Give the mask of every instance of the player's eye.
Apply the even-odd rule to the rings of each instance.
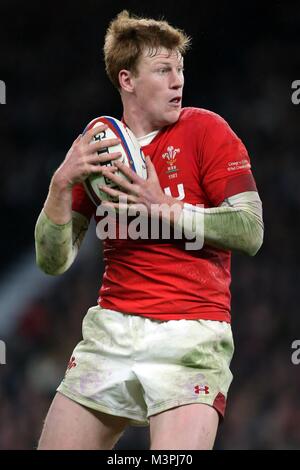
[[[157,71],[161,74],[164,74],[168,72],[168,71],[171,69],[166,67],[165,68],[161,68]]]

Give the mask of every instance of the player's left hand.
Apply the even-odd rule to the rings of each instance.
[[[130,207],[149,214],[153,207],[153,205],[159,205],[166,202],[169,206],[171,199],[174,204],[174,199],[164,194],[162,189],[154,166],[150,158],[148,155],[145,159],[147,170],[147,178],[146,180],[137,175],[136,173],[125,165],[118,161],[114,161],[114,165],[129,179],[129,181],[117,175],[110,172],[103,171],[103,175],[115,183],[120,189],[113,189],[107,186],[99,186],[101,190],[111,196],[115,199],[119,199],[119,202],[112,202],[104,201],[101,205],[108,207],[113,207],[119,211],[124,210],[128,210]]]

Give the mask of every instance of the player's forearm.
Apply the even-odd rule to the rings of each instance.
[[[51,221],[56,224],[66,224],[71,221],[72,217],[72,190],[70,186],[62,181],[58,176],[59,175],[54,174],[50,184],[48,195],[44,205],[44,210],[46,214]]]
[[[65,224],[56,224],[49,218],[43,209],[38,218],[35,229],[35,236],[36,258],[38,266],[47,274],[56,275],[63,273],[69,268],[75,259],[85,234],[88,228],[88,221],[85,217],[78,213],[73,212],[71,220]]]
[[[55,275],[65,271],[70,264],[73,255],[72,240],[72,194],[70,189],[57,181],[56,175],[54,175],[51,181],[48,195],[43,208],[36,223],[35,233],[36,260],[38,265],[45,273]]]
[[[238,209],[230,207],[220,207],[214,211],[208,208],[204,216],[204,241],[217,247],[225,249],[241,251],[248,255],[253,256],[257,253],[261,246],[263,241],[263,225],[262,221],[257,219],[254,215],[242,209]]]
[[[35,238],[36,260],[38,266],[47,274],[55,275],[60,274],[67,270],[74,260],[73,254],[72,237],[72,220],[70,220],[65,224],[56,224],[49,218],[44,209],[43,209],[40,214],[35,227]]]
[[[217,208],[204,209],[189,205],[185,205],[177,222],[187,235],[187,233],[195,234],[199,240],[200,237],[207,243],[222,249],[234,250],[241,251],[253,257],[262,245],[264,228],[263,227],[261,202],[256,192],[249,192],[229,198],[227,204]]]

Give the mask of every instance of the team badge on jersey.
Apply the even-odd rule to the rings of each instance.
[[[167,152],[162,154],[162,158],[166,161],[167,165],[167,169],[166,173],[168,174],[169,179],[172,179],[177,178],[177,173],[179,170],[176,165],[176,155],[180,153],[180,148],[174,148],[174,146],[168,146],[167,148]]]

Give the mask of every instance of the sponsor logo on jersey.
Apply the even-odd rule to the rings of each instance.
[[[234,171],[242,169],[250,169],[251,166],[248,160],[247,159],[243,159],[239,161],[228,162],[227,171],[231,172]]]

